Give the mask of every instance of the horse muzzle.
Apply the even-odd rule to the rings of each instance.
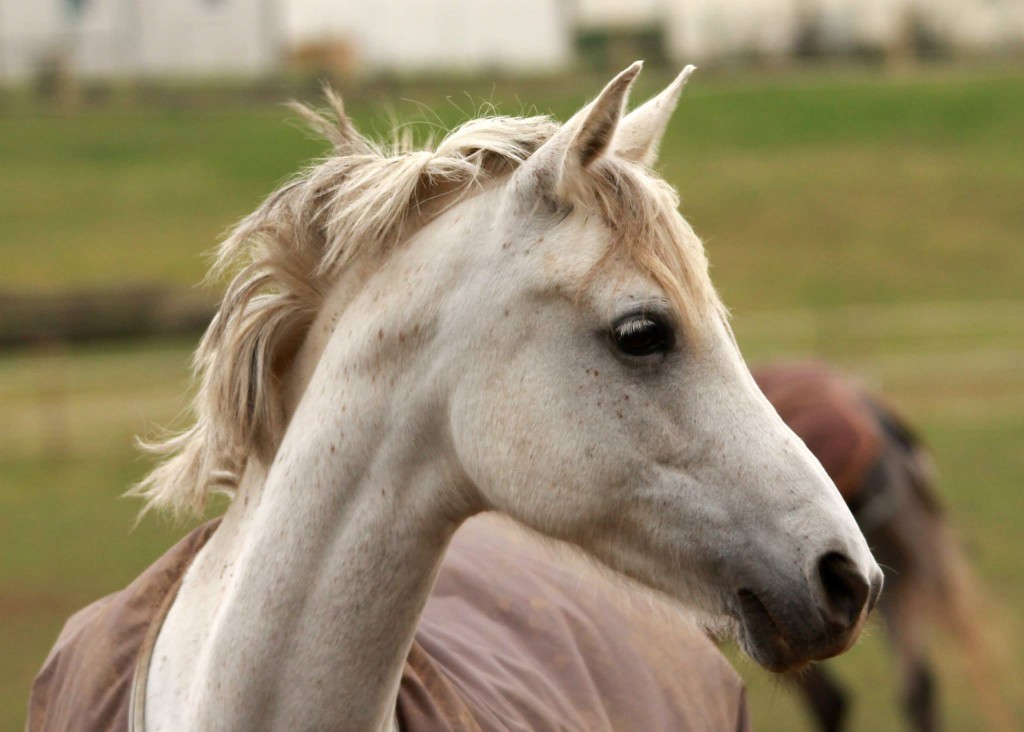
[[[777,588],[742,588],[737,591],[737,617],[741,624],[739,640],[745,652],[760,665],[773,672],[796,670],[813,661],[826,659],[848,650],[857,640],[868,616],[876,604],[882,589],[883,575],[876,565],[863,571],[847,556],[839,552],[828,552],[813,562],[804,588],[781,591]]]

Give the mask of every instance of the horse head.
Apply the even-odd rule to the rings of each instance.
[[[533,153],[464,224],[463,238],[473,243],[469,274],[452,294],[448,363],[453,373],[448,409],[452,448],[482,507],[502,511],[540,532],[576,544],[616,571],[694,607],[713,625],[732,625],[746,653],[768,669],[783,670],[839,653],[852,645],[881,588],[882,576],[849,510],[819,463],[776,414],[750,377],[709,277],[701,242],[678,212],[675,194],[651,169],[661,137],[691,68],[687,68],[664,92],[624,117],[626,95],[640,68],[637,63],[616,77],[603,92]]]
[[[281,598],[286,583],[294,584],[294,608],[330,608],[319,562],[336,561],[332,575],[365,582],[391,560],[411,576],[399,578],[425,598],[435,557],[415,573],[402,557],[444,552],[444,535],[475,512],[500,511],[538,532],[575,545],[609,567],[694,609],[712,628],[734,630],[747,654],[771,670],[788,669],[841,652],[854,642],[881,589],[882,575],[845,503],[823,469],[758,390],[740,354],[712,281],[701,242],[679,212],[676,193],[651,168],[690,68],[648,103],[625,115],[626,96],[641,67],[636,63],[609,83],[597,98],[561,127],[545,118],[473,120],[429,150],[387,151],[359,136],[335,99],[335,121],[311,117],[333,143],[335,152],[274,194],[234,231],[222,248],[222,263],[242,263],[196,356],[201,382],[193,428],[161,446],[170,456],[140,488],[154,506],[200,506],[211,485],[226,485],[248,499],[225,519],[263,533],[237,550],[247,571],[229,598],[235,624],[224,621],[218,654],[231,659],[241,645],[230,636],[262,607],[267,614],[291,612]],[[322,641],[314,639],[304,653],[334,664]],[[353,605],[341,626],[347,634],[367,613]],[[352,557],[319,554],[324,546],[344,546]],[[326,593],[314,603],[303,595],[311,585]],[[236,661],[208,662],[220,674]],[[416,602],[409,601],[406,621],[415,621]]]

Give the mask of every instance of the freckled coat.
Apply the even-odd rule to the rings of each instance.
[[[652,610],[648,601],[630,602],[626,591],[581,561],[558,562],[526,535],[493,521],[471,521],[457,534],[447,554],[406,663],[397,706],[397,720],[402,730],[441,732],[654,730],[732,732],[750,729],[743,683],[710,641],[686,621],[663,608]],[[196,529],[123,590],[91,605],[70,618],[33,685],[27,728],[28,732],[130,731],[132,687],[140,657],[149,645],[189,563],[217,528],[214,521]]]

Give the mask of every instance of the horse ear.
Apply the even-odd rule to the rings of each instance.
[[[594,101],[574,116],[567,126],[574,130],[564,157],[565,167],[577,166],[584,170],[609,148],[623,114],[629,90],[642,68],[642,61],[637,61],[614,78]]]
[[[667,88],[628,114],[618,126],[612,146],[613,153],[624,159],[650,167],[656,162],[658,150],[668,124],[678,102],[682,89],[696,67],[688,64]]]
[[[554,193],[576,172],[584,170],[609,149],[624,110],[629,89],[642,68],[642,61],[637,61],[616,76],[604,89],[596,99],[578,112],[556,133],[535,152],[519,171],[520,180],[528,181],[531,186],[552,187]]]

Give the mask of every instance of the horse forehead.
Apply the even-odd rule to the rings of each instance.
[[[626,247],[619,247],[612,231],[596,229],[588,223],[553,235],[549,246],[543,249],[541,273],[543,288],[563,296],[580,305],[588,306],[601,317],[610,317],[614,310],[627,306],[631,302],[648,302],[665,299],[666,294],[655,278],[631,257]]]

